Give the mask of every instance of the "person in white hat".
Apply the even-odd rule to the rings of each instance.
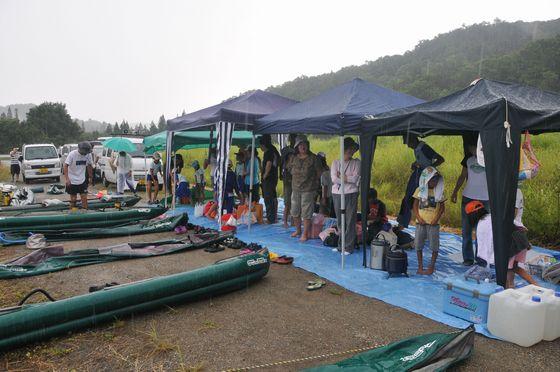
[[[321,163],[317,156],[310,151],[309,145],[306,136],[301,135],[296,138],[295,145],[296,154],[290,158],[287,168],[292,176],[292,184],[291,213],[296,230],[292,235],[292,237],[300,236],[300,241],[304,242],[310,237],[311,231],[311,219],[313,215],[317,193],[320,183],[321,174],[323,170]],[[303,219],[303,233],[301,224]]]

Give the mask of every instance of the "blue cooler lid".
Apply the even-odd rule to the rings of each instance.
[[[476,280],[468,279],[470,280],[465,280],[464,276],[460,275],[455,277],[450,278],[450,280],[446,281],[446,285],[447,289],[454,290],[459,290],[472,293],[477,292],[479,296],[488,297],[498,291],[504,289],[495,282],[486,282],[482,281],[478,284]]]

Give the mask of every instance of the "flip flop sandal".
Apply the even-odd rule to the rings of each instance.
[[[225,249],[223,246],[219,245],[215,245],[208,247],[203,250],[207,252],[210,253],[216,253]]]
[[[285,256],[281,256],[272,261],[273,262],[278,264],[285,265],[292,264],[293,260],[293,257]]]
[[[321,288],[327,284],[325,282],[321,280],[316,280],[318,281],[312,281],[308,282],[307,290],[310,291],[317,290]]]

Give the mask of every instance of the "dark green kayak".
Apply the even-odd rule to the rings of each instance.
[[[37,203],[21,206],[16,206],[0,207],[0,216],[15,215],[20,215],[38,212],[44,212],[68,210],[70,208],[68,200],[63,202],[64,203],[49,206],[45,206],[41,203]],[[97,199],[88,201],[88,210],[95,210],[113,208],[118,204],[122,207],[131,207],[137,204],[141,199],[140,197],[132,196],[123,196],[122,198],[109,200],[101,200]],[[79,200],[76,205],[81,208],[81,203]]]
[[[4,232],[11,231],[33,232],[35,230],[39,230],[48,229],[53,227],[60,229],[82,228],[99,226],[98,224],[114,221],[132,221],[147,220],[163,214],[167,208],[159,207],[148,207],[146,208],[138,208],[123,210],[77,212],[62,212],[50,214],[33,215],[0,217],[0,231]]]
[[[70,229],[42,230],[34,230],[33,233],[42,233],[49,242],[98,238],[104,238],[122,236],[128,236],[173,231],[177,226],[186,224],[188,221],[188,215],[179,215],[174,217],[158,218],[150,220],[124,224],[121,226],[101,228]],[[0,245],[7,246],[11,245],[24,244],[29,236],[29,232],[22,231],[18,232],[0,232]]]
[[[0,310],[0,352],[32,342],[40,341],[58,335],[97,325],[121,317],[179,303],[217,295],[245,288],[266,275],[269,269],[268,251],[264,249],[259,252],[243,255],[220,261],[212,265],[195,270],[167,276],[153,278],[107,288],[96,292],[51,302],[26,305]]]

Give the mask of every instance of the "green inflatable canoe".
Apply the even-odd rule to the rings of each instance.
[[[106,288],[96,292],[51,302],[25,305],[0,310],[0,352],[29,343],[44,340],[51,337],[89,327],[93,327],[101,323],[132,314],[156,309],[164,306],[221,294],[232,291],[246,288],[252,283],[264,277],[269,269],[268,251],[264,249],[255,253],[237,256],[217,262],[210,266],[190,271]]]
[[[138,208],[123,210],[99,211],[88,211],[83,213],[75,212],[62,212],[49,214],[0,217],[0,231],[4,232],[25,231],[33,232],[39,230],[84,228],[109,226],[130,221],[130,222],[151,219],[164,213],[166,209],[162,207],[150,207],[148,208]]]
[[[188,216],[185,214],[171,217],[160,218],[144,221],[123,223],[121,226],[74,229],[64,229],[38,230],[34,229],[33,233],[42,233],[49,242],[114,237],[156,233],[172,231],[178,226],[188,223]],[[29,232],[22,231],[0,232],[0,245],[5,246],[21,244],[25,244],[26,240],[29,236]]]
[[[65,201],[61,204],[46,206],[40,203],[36,203],[22,206],[14,206],[0,207],[0,216],[19,215],[40,212],[61,211],[70,209],[70,206],[68,201]],[[96,210],[116,207],[116,203],[120,204],[120,207],[131,207],[137,204],[141,199],[140,197],[130,196],[123,196],[122,198],[109,200],[97,199],[88,201],[88,210]],[[79,200],[76,205],[81,208],[81,203]]]

